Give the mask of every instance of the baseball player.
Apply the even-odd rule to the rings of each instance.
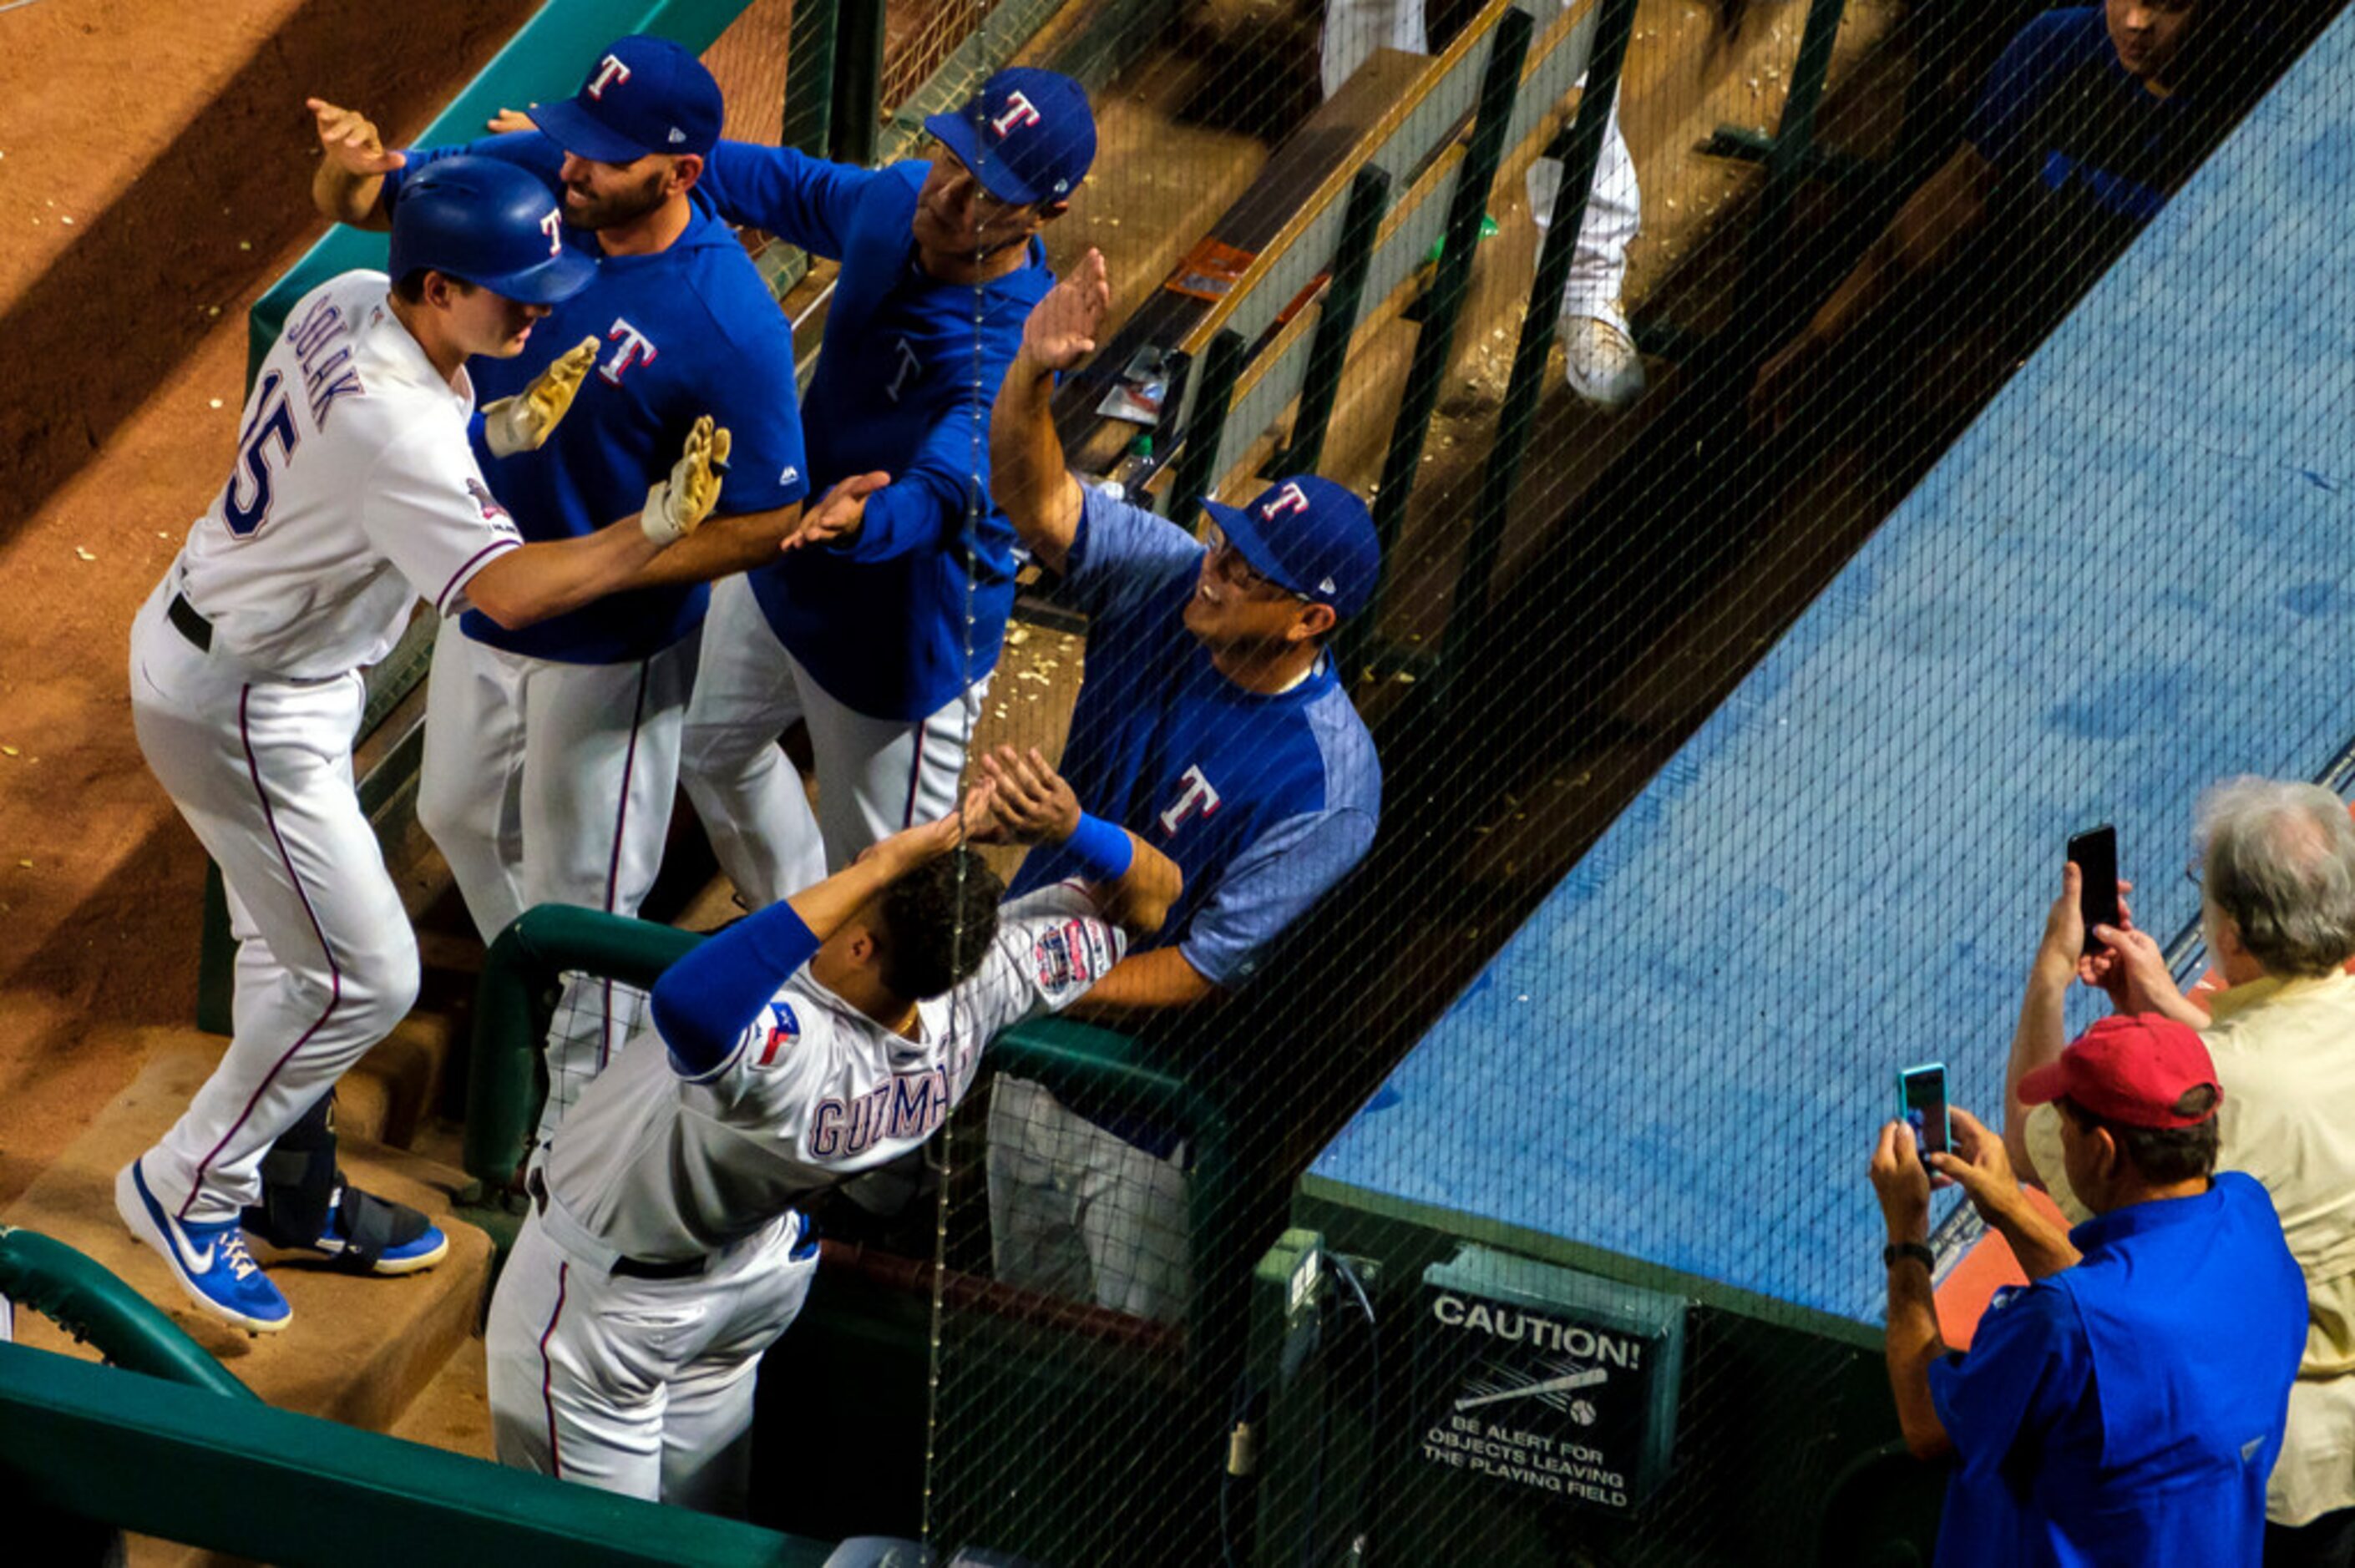
[[[1575,395],[1598,410],[1615,414],[1633,404],[1646,387],[1643,368],[1621,301],[1629,247],[1640,229],[1641,200],[1635,164],[1620,127],[1615,93],[1607,110],[1604,141],[1559,310],[1567,379]],[[1379,48],[1428,54],[1423,0],[1328,0],[1320,41],[1320,73],[1325,97],[1331,98]],[[1525,180],[1541,248],[1563,171],[1560,160],[1540,157],[1533,162]]]
[[[534,1203],[496,1292],[487,1326],[490,1403],[502,1461],[625,1493],[721,1512],[742,1512],[756,1362],[799,1312],[817,1252],[797,1208],[824,1189],[913,1150],[937,1128],[971,1084],[983,1049],[1004,1028],[1069,1003],[1120,960],[1127,934],[1154,930],[1178,890],[1176,866],[1133,835],[1090,816],[1041,758],[1000,749],[962,814],[1004,842],[1055,842],[1080,877],[998,907],[999,881],[961,842],[957,814],[889,836],[843,871],[715,936],[673,967],[653,991],[652,1022],[581,1095],[532,1179]]]
[[[1336,626],[1367,606],[1379,578],[1379,546],[1366,506],[1337,483],[1305,474],[1280,481],[1245,508],[1202,501],[1210,525],[1206,541],[1146,510],[1080,484],[1066,469],[1049,404],[1055,376],[1093,350],[1110,299],[1102,258],[1092,250],[1034,312],[996,404],[992,430],[996,494],[1023,540],[1091,618],[1086,667],[1061,767],[1082,796],[1178,863],[1186,887],[1161,938],[1126,957],[1089,996],[1086,1011],[1129,1012],[1183,1008],[1250,980],[1273,939],[1362,858],[1377,829],[1381,776],[1373,747],[1326,649]],[[998,1277],[1152,1317],[1173,1317],[1186,1299],[1182,1155],[1172,1139],[1133,1128],[1124,1139],[1060,1107],[1039,1086],[1002,1078],[992,1094],[989,1153],[993,1234]],[[1060,853],[1039,849],[1027,858],[1013,884],[1017,895],[1052,884],[1070,871]]]
[[[1066,76],[1020,67],[997,73],[963,108],[926,122],[939,143],[929,158],[870,171],[818,161],[790,149],[723,143],[713,152],[703,184],[722,214],[843,263],[808,399],[805,432],[815,485],[879,471],[892,481],[852,508],[806,521],[781,559],[717,588],[685,738],[684,779],[731,882],[755,909],[849,863],[860,849],[911,823],[936,819],[954,806],[973,723],[999,654],[1014,590],[1014,532],[988,498],[988,403],[1020,341],[1021,323],[1053,282],[1038,232],[1066,211],[1094,155],[1095,130],[1083,89]],[[775,740],[797,715],[808,724],[818,781],[818,821]]]
[[[697,189],[722,120],[720,91],[701,62],[669,40],[633,36],[602,50],[575,98],[538,107],[536,131],[488,138],[464,150],[524,167],[562,200],[566,250],[597,261],[591,285],[559,307],[548,331],[563,344],[595,337],[598,359],[571,415],[543,450],[504,459],[481,453],[490,486],[530,540],[580,536],[632,509],[634,476],[704,411],[735,433],[724,518],[644,575],[634,589],[518,634],[478,614],[446,621],[436,642],[417,815],[442,850],[486,943],[527,906],[551,901],[633,915],[653,883],[665,841],[708,578],[773,558],[807,490],[789,326],[737,239]],[[451,150],[387,152],[366,120],[314,102],[325,152],[314,196],[328,215],[368,225],[397,213],[409,180]],[[625,1033],[613,987],[570,983],[550,1039],[549,1124]],[[487,373],[485,392],[503,392],[538,371],[545,356],[529,354]]]
[[[221,871],[238,939],[232,1040],[220,1065],[174,1127],[117,1177],[117,1209],[201,1310],[257,1333],[284,1329],[292,1311],[248,1252],[240,1211],[261,1197],[263,1153],[318,1104],[337,1076],[406,1014],[419,981],[416,941],[353,789],[349,747],[364,705],[360,670],[389,652],[421,595],[446,614],[466,608],[516,628],[563,613],[629,580],[709,513],[729,442],[705,420],[687,437],[686,454],[630,516],[581,538],[526,545],[485,483],[467,438],[476,404],[466,361],[519,356],[554,307],[588,285],[593,267],[559,243],[558,205],[542,185],[508,164],[455,158],[416,179],[390,237],[391,276],[361,270],[335,278],[297,301],[247,400],[229,478],[135,620],[129,658],[133,724],[147,762]],[[261,1214],[279,1245],[306,1246],[375,1274],[405,1274],[439,1261],[447,1242],[422,1216],[342,1184],[314,1139],[292,1185]],[[492,451],[520,450],[545,440],[589,374],[588,354],[567,355],[482,413]]]

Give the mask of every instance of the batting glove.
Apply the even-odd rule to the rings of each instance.
[[[668,546],[692,533],[709,515],[719,498],[730,445],[730,431],[716,427],[710,416],[698,418],[686,442],[684,452],[666,478],[651,486],[641,521],[646,535],[657,545]]]
[[[521,394],[485,405],[485,442],[494,455],[501,458],[540,448],[567,412],[595,360],[601,342],[592,335],[550,364]]]

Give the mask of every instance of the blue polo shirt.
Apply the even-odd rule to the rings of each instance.
[[[1302,684],[1273,696],[1247,691],[1224,678],[1181,618],[1200,574],[1204,546],[1170,521],[1088,487],[1066,577],[1067,597],[1091,615],[1085,670],[1060,769],[1088,810],[1128,828],[1171,857],[1184,872],[1185,888],[1160,935],[1136,949],[1176,943],[1191,966],[1213,982],[1232,988],[1256,970],[1267,945],[1359,861],[1373,839],[1380,812],[1380,771],[1370,736],[1326,658]],[[1011,896],[1076,874],[1067,855],[1040,849],[1028,856],[1013,882]]]
[[[2248,1568],[2261,1561],[2267,1478],[2282,1445],[2288,1398],[2307,1338],[2307,1292],[2265,1189],[2244,1173],[2222,1171],[2201,1197],[2143,1203],[2101,1215],[2071,1232],[2082,1262],[2035,1285],[1999,1294],[1980,1322],[1969,1351],[1932,1365],[1929,1383],[1935,1408],[1956,1450],[1936,1555],[1941,1563]]]
[[[712,153],[701,185],[722,214],[841,264],[805,408],[805,428],[814,494],[858,472],[886,471],[892,482],[868,501],[861,530],[842,546],[799,550],[750,574],[751,590],[782,643],[830,695],[874,719],[917,721],[937,711],[996,666],[1014,594],[1016,534],[989,496],[988,429],[993,400],[1019,344],[1024,320],[1054,282],[1039,241],[1029,240],[1023,267],[981,286],[937,281],[919,267],[911,226],[929,164],[915,160],[872,171],[828,163],[791,150],[723,141]]]
[[[475,358],[468,366],[481,404],[519,392],[552,361],[587,337],[600,340],[600,359],[545,446],[504,459],[491,455],[475,423],[475,453],[485,478],[527,541],[581,536],[643,510],[648,486],[669,472],[696,418],[708,413],[730,431],[732,456],[716,511],[724,516],[785,507],[808,494],[790,325],[733,233],[698,196],[686,230],[666,249],[644,256],[604,257],[592,232],[565,226],[563,243],[599,262],[595,281],[536,325],[523,354],[512,359]],[[709,590],[699,585],[616,593],[519,630],[508,630],[474,610],[461,622],[467,635],[488,644],[538,658],[574,663],[623,663],[658,652],[701,622]],[[502,158],[537,175],[561,200],[563,152],[549,137],[531,132],[495,137],[464,147],[410,151],[406,167],[387,177],[387,201],[396,204],[404,175],[460,152]]]

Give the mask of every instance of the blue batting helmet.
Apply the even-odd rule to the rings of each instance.
[[[524,303],[554,304],[587,288],[594,274],[595,262],[563,247],[562,215],[556,198],[540,180],[516,164],[483,156],[461,155],[434,161],[403,181],[393,212],[389,270],[395,280],[429,268]]]

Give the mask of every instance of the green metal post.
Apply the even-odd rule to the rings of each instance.
[[[838,0],[797,0],[790,17],[786,79],[781,124],[781,143],[814,157],[832,156],[834,87],[838,24]]]
[[[1239,332],[1228,327],[1216,334],[1203,355],[1200,386],[1177,459],[1176,470],[1167,493],[1173,516],[1184,521],[1189,505],[1210,494],[1218,481],[1225,423],[1243,360],[1245,343]]]
[[[1272,474],[1313,471],[1319,461],[1345,368],[1348,351],[1360,315],[1368,270],[1380,219],[1390,203],[1390,175],[1369,164],[1356,175],[1347,201],[1330,281],[1309,348],[1299,408],[1289,443],[1272,459]]]
[[[1812,0],[1794,64],[1791,86],[1768,160],[1769,176],[1753,234],[1758,247],[1780,249],[1790,205],[1813,157],[1815,120],[1827,82],[1845,0]]]
[[[582,908],[550,905],[529,909],[501,934],[489,949],[478,986],[463,1153],[464,1169],[495,1192],[508,1187],[520,1165],[525,1138],[538,1114],[537,1058],[549,1019],[543,995],[553,991],[561,972],[575,969],[641,987],[650,986],[672,962],[703,940],[699,934]]]
[[[1418,334],[1372,511],[1382,552],[1382,577],[1385,583],[1393,567],[1394,548],[1412,493],[1463,306],[1469,291],[1470,272],[1491,185],[1500,162],[1533,26],[1531,16],[1516,6],[1499,19],[1484,73],[1470,143],[1453,192],[1441,254],[1428,295],[1424,320]]]
[[[198,984],[196,1022],[199,1030],[225,1035],[233,1032],[234,959],[237,947],[227,906],[223,883],[218,866],[208,860],[202,898]]]
[[[885,43],[885,15],[883,0],[838,0],[840,10],[836,43],[830,155],[836,160],[868,167],[875,162],[883,117],[880,97]]]
[[[1602,0],[1586,81],[1575,118],[1547,150],[1563,163],[1563,171],[1498,418],[1496,439],[1482,476],[1446,632],[1444,666],[1452,673],[1471,640],[1486,634],[1490,591],[1510,505],[1536,419],[1562,291],[1566,283],[1633,29],[1638,0]]]

